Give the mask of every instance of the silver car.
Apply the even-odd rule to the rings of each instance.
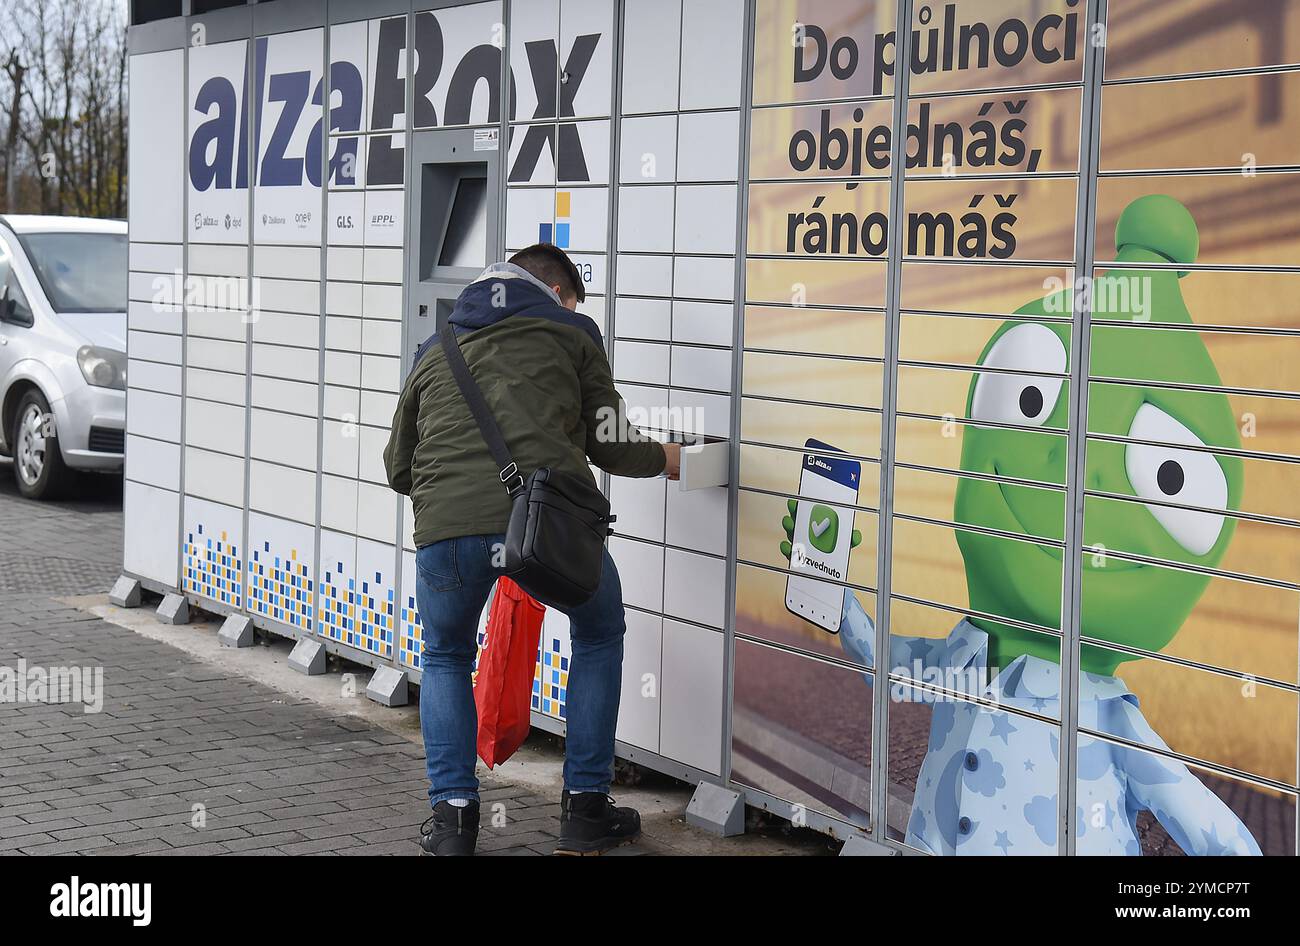
[[[124,222],[65,217],[0,215],[0,452],[13,457],[14,476],[22,495],[40,499],[57,496],[71,484],[74,470],[113,472],[123,468],[126,382],[127,228]]]

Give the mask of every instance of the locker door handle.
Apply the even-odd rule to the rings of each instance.
[[[421,318],[426,318],[428,313],[428,306],[425,304],[420,304],[418,307],[418,316]]]

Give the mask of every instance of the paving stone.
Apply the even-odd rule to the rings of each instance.
[[[23,847],[48,842],[56,840],[50,835],[42,832],[20,835],[9,837],[0,832],[0,853],[16,852]]]
[[[489,835],[485,832],[480,833],[477,849],[486,852],[497,850],[504,848],[542,844],[549,842],[554,843],[556,839],[554,835],[549,835],[536,831],[515,835],[503,835],[495,832]]]
[[[298,832],[282,832],[275,834],[269,834],[228,841],[224,843],[231,852],[246,852],[251,853],[258,850],[275,848],[279,844],[308,840]]]

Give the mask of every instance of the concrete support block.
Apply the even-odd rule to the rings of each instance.
[[[326,672],[326,663],[327,653],[323,644],[318,641],[305,638],[298,640],[292,650],[287,663],[291,669],[309,675],[318,675]]]
[[[736,836],[744,833],[745,819],[745,807],[743,797],[740,793],[709,782],[701,782],[697,787],[686,809],[686,821],[697,828],[722,837]]]
[[[187,599],[182,594],[170,593],[165,595],[156,612],[157,619],[163,623],[175,625],[189,624],[189,605]]]
[[[243,615],[231,614],[226,616],[218,635],[218,641],[223,646],[241,648],[254,646],[255,640],[254,629],[250,618]]]
[[[367,697],[373,701],[389,707],[403,706],[408,703],[408,682],[406,673],[391,667],[378,667],[369,682],[366,691]]]
[[[896,849],[872,840],[863,835],[854,835],[847,839],[838,856],[899,856],[900,852]]]
[[[136,608],[141,604],[142,583],[137,579],[122,575],[116,581],[109,593],[110,603],[118,607],[127,608]]]

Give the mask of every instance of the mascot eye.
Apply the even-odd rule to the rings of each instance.
[[[1141,498],[1200,507],[1225,509],[1228,501],[1228,485],[1224,471],[1212,454],[1166,446],[1134,443],[1126,445],[1125,462],[1128,478],[1136,494]],[[1214,547],[1222,531],[1224,515],[1163,505],[1147,504],[1147,508],[1179,545],[1194,555],[1205,555]],[[1143,403],[1135,415],[1128,434],[1132,439],[1199,446],[1206,446],[1191,430],[1170,415],[1149,403]]]
[[[1052,413],[1063,385],[1063,379],[1022,374],[983,372],[978,375],[972,402],[971,411],[973,419],[1012,425],[1042,426]],[[1067,352],[1059,336],[1043,325],[1028,323],[1009,329],[993,344],[981,365],[1011,371],[1064,373],[1067,363]]]

